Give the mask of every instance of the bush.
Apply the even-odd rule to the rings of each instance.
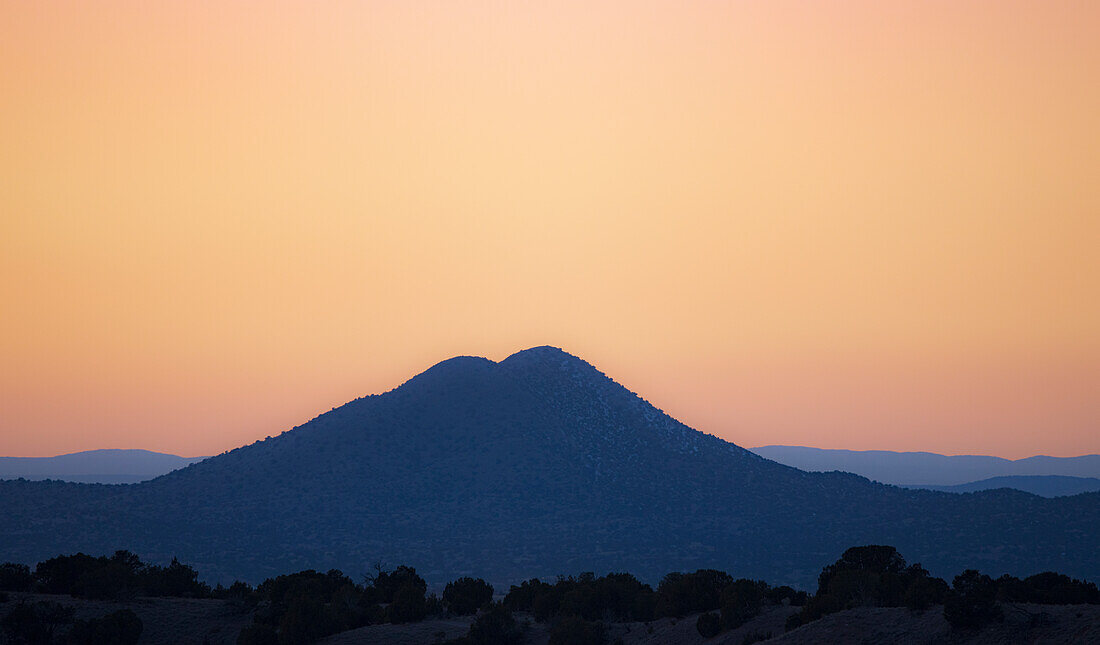
[[[576,616],[564,618],[553,627],[550,631],[549,645],[603,645],[606,641],[606,634],[602,624],[596,622],[588,621]]]
[[[393,596],[393,600],[387,608],[387,613],[390,623],[405,623],[421,621],[427,614],[427,602],[424,594],[425,588],[415,584],[409,583],[399,589]]]
[[[982,574],[975,570],[968,570],[954,578],[952,590],[946,596],[944,604],[944,616],[953,628],[960,630],[977,629],[993,621],[1003,619],[1003,614],[996,603],[996,585],[990,577]]]
[[[278,628],[279,641],[280,645],[306,645],[338,631],[338,627],[334,618],[318,598],[304,595],[296,597],[289,602],[285,613],[279,623]]]
[[[470,615],[475,613],[482,607],[491,601],[494,588],[482,579],[465,577],[448,583],[445,588],[441,598],[450,612],[459,615]]]
[[[7,641],[14,645],[35,645],[52,642],[54,635],[60,626],[72,622],[72,609],[53,602],[42,601],[34,603],[20,602],[0,621],[0,631],[7,637]]]
[[[415,568],[404,566],[398,566],[394,571],[384,571],[380,565],[376,565],[376,574],[367,577],[367,582],[373,596],[373,602],[386,603],[392,603],[397,593],[405,587],[411,586],[420,590],[421,595],[426,594],[427,586],[423,578],[418,575]]]
[[[943,603],[948,589],[947,584],[942,579],[926,577],[914,580],[909,586],[903,597],[903,604],[910,609],[916,611],[923,611],[934,605]]]
[[[620,620],[634,620],[643,621],[652,619],[657,598],[651,587],[640,582],[632,574],[614,573],[598,578],[589,572],[576,577],[562,577],[553,585],[534,579],[526,581],[518,587],[512,586],[504,601],[505,606],[514,611],[531,611],[539,622],[544,622],[556,617],[577,616],[590,620],[614,617]]]
[[[143,630],[143,623],[134,612],[128,609],[122,609],[98,618],[76,621],[70,632],[69,641],[75,645],[136,645]]]
[[[765,582],[745,579],[738,579],[723,590],[721,596],[721,621],[723,629],[735,629],[754,617],[760,614],[769,589]]]
[[[746,634],[742,641],[741,645],[752,645],[755,643],[771,639],[772,637],[772,632],[755,631]]]
[[[700,615],[696,623],[696,629],[703,638],[711,638],[718,635],[722,630],[721,620],[717,614],[708,612]]]
[[[768,589],[766,596],[768,600],[775,604],[787,604],[791,606],[803,606],[807,602],[808,596],[807,592],[793,589],[792,587],[785,585]]]
[[[662,616],[681,616],[698,611],[711,611],[719,609],[721,591],[734,581],[726,572],[708,569],[704,569],[691,573],[670,573],[664,577],[658,587],[658,597],[656,613]]]
[[[486,611],[482,612],[472,624],[467,637],[467,642],[473,645],[520,645],[524,640],[523,633],[509,610],[500,604],[492,604]]]

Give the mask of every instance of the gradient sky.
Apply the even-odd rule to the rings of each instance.
[[[236,2],[226,1],[0,2],[0,454],[33,456],[103,447],[140,447],[189,455],[216,453],[288,428],[361,394],[385,391],[437,361],[459,353],[501,358],[523,347],[551,343],[581,356],[687,424],[746,446],[776,443],[1019,456],[1100,453],[1100,3],[1093,0],[730,2]]]

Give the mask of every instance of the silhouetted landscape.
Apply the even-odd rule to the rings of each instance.
[[[1011,476],[997,477],[950,486],[923,485],[909,487],[955,493],[967,493],[1004,488],[1018,490],[1045,497],[1060,497],[1100,491],[1100,479],[1096,478],[1073,477],[1052,475],[1033,475],[1031,476]]]
[[[138,449],[99,449],[49,457],[0,457],[0,479],[57,480],[84,483],[124,484],[145,481],[200,461],[203,457],[190,458]]]
[[[840,471],[854,473],[882,483],[903,486],[956,486],[967,485],[982,480],[1012,477],[1005,483],[1024,483],[1026,477],[1055,476],[1089,479],[1100,479],[1100,455],[1088,455],[1069,457],[1036,456],[1015,460],[979,455],[965,455],[949,456],[926,452],[902,452],[875,450],[862,451],[814,448],[799,446],[764,446],[751,449],[754,453],[786,465],[809,471]]]
[[[870,545],[850,548],[820,572],[813,594],[712,569],[668,573],[653,587],[629,573],[559,575],[553,583],[532,578],[499,593],[486,580],[466,576],[450,581],[436,594],[413,567],[376,565],[357,580],[338,570],[308,570],[271,577],[254,587],[241,581],[212,587],[200,581],[193,568],[174,559],[167,567],[147,564],[129,550],[95,558],[82,553],[51,558],[32,567],[15,563],[0,564],[0,638],[10,643],[82,645],[195,642],[246,645],[303,645],[316,642],[367,643],[433,642],[454,645],[592,645],[636,643],[873,642],[926,642],[950,638],[951,642],[1041,641],[1100,636],[1100,592],[1095,585],[1050,571],[1022,579],[1006,575],[994,579],[970,568],[955,577],[950,585],[917,564],[910,564],[891,546]]]
[[[497,586],[572,571],[628,571],[652,581],[671,569],[722,568],[733,575],[807,588],[824,565],[850,544],[892,544],[937,576],[950,577],[968,567],[1023,577],[1050,569],[1092,581],[1100,576],[1100,493],[1048,499],[1006,489],[959,495],[886,486],[851,474],[805,472],[779,464],[677,422],[576,357],[550,347],[522,351],[498,363],[483,358],[461,357],[444,361],[389,392],[352,401],[290,431],[183,468],[149,482],[127,486],[20,481],[0,481],[0,554],[25,564],[66,552],[111,553],[123,547],[157,563],[177,557],[193,564],[203,579],[225,583],[238,579],[253,583],[290,569],[355,570],[368,561],[413,562],[432,585],[475,572]]]

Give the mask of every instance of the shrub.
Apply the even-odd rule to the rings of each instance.
[[[703,638],[711,638],[718,635],[722,630],[721,620],[717,614],[709,612],[700,615],[696,623],[696,629]]]
[[[387,613],[390,623],[405,623],[421,621],[427,614],[427,605],[424,593],[425,588],[412,583],[408,583],[397,591],[393,596],[393,600],[387,608]]]
[[[531,611],[539,622],[544,622],[556,617],[579,616],[588,620],[596,620],[611,616],[623,620],[645,621],[653,617],[657,598],[651,587],[640,582],[633,575],[616,572],[600,578],[588,573],[575,577],[562,577],[553,585],[535,579],[526,581],[518,587],[512,586],[504,601],[505,606],[514,611]]]
[[[504,606],[513,611],[533,611],[534,603],[537,598],[546,595],[553,589],[553,585],[541,581],[536,578],[524,581],[518,586],[512,585],[503,601]]]
[[[421,595],[426,594],[427,586],[423,578],[418,575],[415,568],[404,566],[399,566],[393,571],[382,570],[380,565],[376,565],[376,573],[366,579],[374,597],[373,602],[388,603],[393,602],[396,595],[403,587],[411,586],[420,590]]]
[[[781,604],[785,603],[791,606],[801,606],[805,604],[808,598],[807,592],[793,589],[791,586],[783,585],[778,587],[770,588],[767,592],[766,596],[769,601],[775,604]]]
[[[34,603],[20,602],[0,621],[0,630],[13,645],[37,645],[41,643],[50,643],[59,627],[72,621],[73,610],[53,602],[42,601]]]
[[[659,584],[657,592],[659,597],[657,602],[656,613],[663,616],[682,616],[697,611],[712,611],[720,608],[720,594],[733,580],[726,572],[704,569],[691,573],[671,573],[666,575]]]
[[[128,609],[123,609],[108,614],[100,618],[76,621],[70,632],[69,641],[75,645],[136,645],[143,630],[143,623],[134,612]]]
[[[550,631],[549,645],[603,645],[606,641],[606,634],[602,624],[596,622],[588,621],[576,616],[562,618]]]
[[[910,609],[916,611],[924,611],[933,605],[943,603],[948,589],[947,584],[942,579],[926,577],[917,579],[911,582],[903,597],[903,604]]]
[[[482,612],[472,624],[467,637],[467,642],[473,645],[520,645],[524,640],[522,631],[514,619],[511,612],[502,605],[494,603],[486,611]]]
[[[475,613],[483,606],[491,601],[493,593],[493,587],[482,579],[465,577],[448,583],[443,592],[442,599],[450,612],[459,615],[470,615]]]
[[[723,629],[733,629],[739,627],[752,618],[759,614],[769,589],[765,582],[745,579],[738,579],[725,588],[721,595],[721,620]]]
[[[767,640],[772,638],[772,632],[755,631],[746,634],[742,641],[741,645],[752,645],[755,643]]]
[[[338,631],[336,623],[331,614],[318,598],[304,595],[296,597],[288,603],[287,609],[278,625],[278,638],[280,645],[306,645]]]

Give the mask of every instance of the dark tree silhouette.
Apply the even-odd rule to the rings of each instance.
[[[980,574],[977,570],[969,569],[954,578],[951,591],[946,596],[944,606],[944,616],[954,629],[966,630],[979,628],[989,623],[1003,618],[1003,613],[996,603],[997,588],[995,583],[988,575]]]
[[[442,599],[448,610],[456,615],[469,615],[475,613],[492,599],[493,587],[482,579],[476,578],[464,577],[448,583],[444,589]]]

